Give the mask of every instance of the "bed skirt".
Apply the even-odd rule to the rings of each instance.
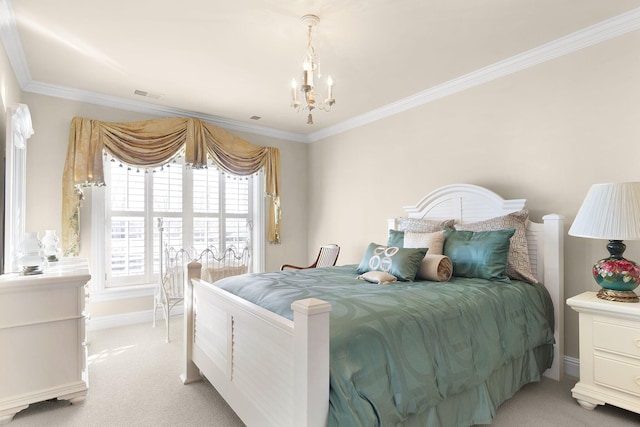
[[[478,424],[490,424],[500,405],[511,397],[526,384],[540,381],[543,372],[550,367],[553,361],[553,345],[542,345],[525,353],[522,357],[513,360],[493,372],[486,381],[473,388],[454,396],[450,396],[437,405],[422,412],[403,419],[398,419],[394,426],[411,427],[415,426],[428,427],[466,427]],[[354,421],[336,419],[330,408],[328,425],[334,427],[347,425],[355,427]]]

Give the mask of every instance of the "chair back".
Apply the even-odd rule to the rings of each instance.
[[[336,244],[330,244],[321,246],[315,266],[317,268],[335,266],[340,252],[340,247]]]
[[[340,247],[336,244],[329,244],[321,246],[317,257],[313,264],[304,267],[290,264],[283,264],[280,269],[281,271],[290,270],[298,270],[315,268],[328,267],[334,266],[336,264],[340,250]]]
[[[184,284],[187,279],[185,267],[191,260],[189,253],[183,249],[176,249],[165,246],[164,254],[164,258],[161,263],[161,290],[165,293],[167,298],[172,299],[181,299],[183,295]]]

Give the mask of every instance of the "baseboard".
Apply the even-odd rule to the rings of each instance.
[[[580,375],[579,364],[579,359],[573,358],[574,357],[564,356],[564,370],[565,376],[568,376],[579,379]]]
[[[145,310],[143,311],[114,315],[97,317],[90,317],[87,321],[87,330],[92,331],[130,325],[144,323],[149,323],[150,326],[153,321],[153,310]],[[171,309],[171,317],[183,315],[183,305],[178,305]],[[161,310],[158,310],[156,317],[156,323],[163,328],[164,316]]]

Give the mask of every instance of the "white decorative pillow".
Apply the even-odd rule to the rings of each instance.
[[[538,283],[538,281],[532,272],[530,262],[528,250],[528,244],[526,236],[526,228],[528,221],[528,210],[521,210],[502,216],[478,222],[466,224],[455,224],[455,230],[472,231],[493,231],[512,227],[515,228],[515,233],[510,239],[510,246],[508,254],[508,262],[506,270],[507,276],[513,279],[533,283]]]
[[[437,281],[448,281],[452,274],[453,269],[451,260],[443,255],[442,256],[446,233],[444,230],[428,233],[420,233],[407,231],[403,232],[393,230],[389,230],[389,240],[388,245],[400,245],[405,248],[428,248],[428,252],[420,263],[416,275],[416,279]]]
[[[371,283],[386,284],[396,282],[397,278],[391,274],[383,271],[369,271],[361,275],[357,276],[357,279],[366,281]]]
[[[446,231],[443,230],[431,233],[424,233],[404,232],[404,247],[411,248],[428,247],[428,251],[421,263],[416,274],[416,279],[436,281],[448,281],[451,277],[453,270],[451,260],[447,257],[442,255]]]
[[[401,217],[397,217],[397,227],[398,231],[423,233],[427,233],[439,231],[444,227],[452,228],[455,221],[454,219],[436,220]]]
[[[239,275],[247,273],[248,266],[243,266],[219,267],[203,267],[201,272],[201,276],[202,280],[211,283],[213,283],[220,279],[232,276]]]
[[[442,254],[445,238],[445,230],[428,233],[419,233],[406,231],[404,234],[404,243],[403,247],[408,248],[420,248],[427,247],[429,255],[438,255]]]

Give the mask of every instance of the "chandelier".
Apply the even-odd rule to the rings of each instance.
[[[314,82],[316,75],[319,80],[321,76],[319,66],[318,57],[312,44],[312,28],[319,23],[319,18],[315,15],[310,14],[302,16],[301,21],[308,27],[308,41],[303,63],[303,68],[302,83],[298,86],[294,78],[292,82],[292,95],[291,106],[298,112],[305,109],[309,111],[307,119],[307,124],[313,124],[312,110],[317,109],[329,112],[335,101],[333,97],[333,81],[329,75],[327,79],[327,87],[328,95],[326,99],[316,99],[316,94],[314,88]],[[296,95],[299,89],[304,95],[304,103],[299,102]]]

